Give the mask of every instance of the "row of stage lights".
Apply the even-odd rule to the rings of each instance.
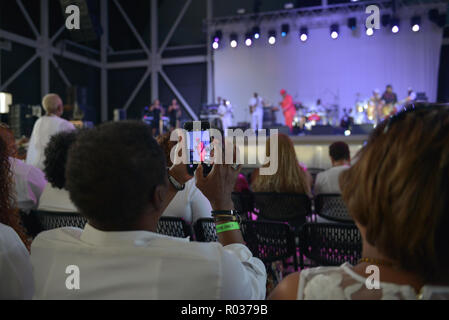
[[[254,41],[260,39],[261,35],[260,27],[257,26],[252,29],[252,31],[245,34],[245,40],[244,42],[247,47],[251,47],[253,45]],[[384,27],[390,25],[392,33],[398,33],[400,29],[400,20],[397,18],[391,18],[388,16],[382,16],[382,23]],[[221,30],[217,30],[214,35],[212,41],[212,48],[216,50],[220,49],[220,44],[223,38],[223,34]],[[411,31],[416,32],[420,31],[421,21],[421,17],[417,16],[411,18]],[[309,31],[307,27],[304,26],[299,29],[299,39],[303,42],[307,41],[309,37]],[[268,31],[268,43],[271,45],[275,45],[277,40],[277,32],[274,28]],[[330,27],[330,37],[333,39],[337,39],[340,33],[338,24],[332,24]],[[230,36],[230,44],[231,48],[236,48],[238,45],[238,34],[233,32]],[[290,25],[284,23],[281,27],[281,37],[286,37],[290,31]],[[357,22],[355,18],[348,18],[348,27],[353,30],[355,30],[357,26]],[[375,30],[372,28],[366,28],[366,36],[373,36]]]

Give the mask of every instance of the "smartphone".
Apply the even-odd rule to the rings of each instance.
[[[210,134],[210,122],[201,122],[200,126],[198,125],[195,127],[193,122],[188,122],[184,124],[184,128],[187,132],[186,142],[187,144],[186,149],[189,154],[189,162],[187,166],[188,173],[192,176],[194,176],[195,172],[199,165],[202,165],[203,167],[204,176],[207,176],[211,171],[213,167],[211,163],[212,142]]]

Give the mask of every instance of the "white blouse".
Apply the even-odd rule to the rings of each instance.
[[[365,278],[355,272],[348,262],[339,267],[320,267],[303,270],[300,275],[297,298],[299,300],[415,300],[419,299],[426,300],[445,300],[449,299],[449,287],[424,286],[418,295],[410,285],[400,285],[382,282],[380,284],[380,289],[368,289]]]

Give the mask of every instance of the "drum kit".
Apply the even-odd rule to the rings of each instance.
[[[306,128],[310,130],[312,126],[321,125],[331,125],[335,126],[338,121],[338,109],[339,109],[337,105],[333,105],[318,107],[308,107],[298,103],[296,105],[297,115],[295,118],[295,124],[302,128]]]

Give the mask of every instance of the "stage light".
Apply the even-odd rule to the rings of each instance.
[[[290,26],[287,24],[283,24],[281,27],[281,35],[282,37],[286,37],[289,33],[290,29]]]
[[[348,21],[348,28],[349,28],[354,31],[355,30],[357,26],[357,22],[356,18],[352,17],[353,18],[349,18]]]
[[[219,45],[223,35],[221,30],[217,30],[214,35],[212,41],[212,47],[215,51],[216,50],[219,48]]]
[[[416,16],[411,19],[411,23],[412,31],[414,32],[418,32],[420,29],[421,21],[421,17],[417,16]]]
[[[276,32],[275,30],[271,30],[270,32],[269,30],[268,38],[269,36],[268,41],[270,45],[274,45],[276,42]]]
[[[294,4],[292,3],[287,3],[285,4],[284,5],[284,9],[289,10],[289,9],[293,9],[294,8]]]
[[[303,42],[307,41],[308,37],[308,31],[307,27],[301,27],[300,30],[300,40]]]
[[[373,28],[367,28],[366,30],[366,34],[367,36],[371,36],[375,33],[374,32]]]
[[[236,48],[238,45],[238,35],[234,33],[232,34],[231,34],[230,38],[231,40],[230,45],[232,48]]]
[[[9,113],[9,108],[12,103],[12,96],[10,93],[0,92],[0,114],[5,114]]]
[[[333,24],[332,26],[331,24],[330,30],[331,34],[330,34],[332,39],[337,39],[339,35],[339,26],[337,24]]]
[[[349,136],[353,133],[349,130],[345,130],[344,134],[345,136]]]
[[[252,31],[252,32],[254,39],[259,39],[260,37],[260,27],[256,26],[255,26]]]
[[[391,29],[392,33],[398,33],[399,31],[399,29],[400,23],[398,18],[393,18],[391,21]]]
[[[250,47],[252,44],[253,43],[251,33],[247,33],[245,37],[246,41],[245,39],[245,45],[248,47]]]

